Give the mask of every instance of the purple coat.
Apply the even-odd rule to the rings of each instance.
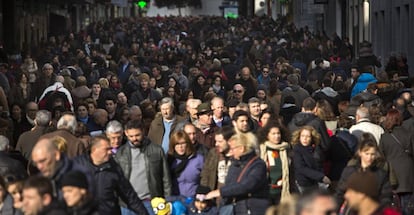
[[[184,170],[183,170],[178,178],[172,178],[173,183],[172,190],[173,195],[179,195],[187,197],[195,197],[196,190],[200,183],[200,176],[204,163],[204,159],[202,155],[196,154],[193,156],[191,156]],[[174,159],[170,166],[173,170],[181,161],[178,159]]]

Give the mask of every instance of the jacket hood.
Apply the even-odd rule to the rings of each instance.
[[[359,76],[358,81],[358,82],[365,83],[376,83],[377,81],[377,80],[372,74],[368,73],[363,73]]]
[[[335,90],[330,87],[325,87],[320,90],[320,91],[329,97],[335,97],[339,95]]]
[[[312,113],[309,113],[301,112],[293,116],[292,122],[298,127],[306,125],[309,122],[316,118],[317,116]]]

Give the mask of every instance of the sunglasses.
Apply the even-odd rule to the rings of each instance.
[[[267,70],[263,70],[263,73],[269,73],[269,71]]]
[[[233,93],[242,93],[242,90],[233,90]]]

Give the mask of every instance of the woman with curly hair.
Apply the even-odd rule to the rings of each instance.
[[[325,186],[331,183],[330,179],[324,174],[321,164],[322,151],[320,147],[318,147],[321,141],[321,137],[319,133],[311,126],[303,126],[292,134],[293,155],[294,169],[295,174],[296,182],[299,192],[303,193],[311,190],[318,189],[319,183],[325,184]]]
[[[279,121],[273,120],[267,123],[259,132],[259,138],[261,143],[259,147],[260,149],[260,155],[261,159],[265,161],[267,168],[267,177],[269,182],[270,192],[269,192],[272,203],[277,204],[290,196],[290,166],[289,167],[290,161],[289,155],[290,147],[287,130],[281,125]]]

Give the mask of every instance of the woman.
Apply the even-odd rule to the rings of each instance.
[[[169,76],[168,79],[167,86],[164,88],[169,88],[171,87],[175,89],[175,94],[176,92],[177,96],[181,95],[181,91],[178,81],[177,83],[177,79],[173,76]]]
[[[212,86],[214,91],[217,95],[218,96],[223,97],[221,98],[225,98],[225,90],[222,82],[222,78],[220,76],[216,76],[213,78],[213,82],[211,86]]]
[[[283,201],[290,196],[290,173],[289,169],[290,159],[288,153],[290,146],[288,142],[289,141],[287,135],[288,133],[284,127],[276,120],[272,120],[267,123],[259,132],[259,136],[261,140],[260,151],[260,155],[261,159],[265,161],[267,168],[267,173],[270,186],[270,198],[273,204],[277,204],[281,201]]]
[[[380,198],[379,200],[381,204],[387,205],[391,203],[392,192],[389,177],[390,173],[388,165],[382,161],[376,141],[372,134],[367,133],[363,133],[358,146],[357,151],[355,158],[349,161],[347,167],[345,167],[340,178],[336,192],[336,197],[339,205],[344,202],[344,194],[346,190],[346,186],[347,180],[354,172],[361,171],[371,171],[375,174],[380,185]]]
[[[299,191],[299,192],[303,193],[310,190],[318,189],[319,183],[323,183],[326,186],[331,183],[330,179],[324,174],[321,164],[322,149],[319,146],[321,137],[319,133],[311,126],[303,126],[292,134],[293,155],[294,169],[296,181]]]
[[[195,77],[193,82],[192,85],[192,90],[196,99],[202,99],[203,97],[204,92],[206,92],[206,88],[208,88],[208,86],[206,83],[206,77],[202,74],[200,74]]]
[[[14,176],[8,176],[10,177],[6,177],[7,185],[7,192],[11,195],[13,204],[14,211],[14,215],[19,215],[23,214],[22,210],[23,204],[23,198],[22,194],[24,178],[17,178]]]
[[[397,109],[390,109],[387,114],[383,126],[386,131],[381,137],[379,145],[379,148],[383,155],[394,171],[398,181],[398,185],[394,191],[399,195],[403,212],[403,214],[410,214],[407,207],[407,203],[411,200],[414,189],[414,164],[413,160],[414,144],[414,138],[412,133],[401,126],[403,119],[402,115]]]
[[[24,105],[33,100],[31,86],[28,80],[28,75],[25,73],[20,73],[17,77],[16,84],[11,88],[8,99],[9,103],[18,103],[22,105]]]
[[[316,114],[320,119],[324,121],[327,128],[328,135],[331,136],[335,134],[336,133],[337,125],[338,122],[336,117],[332,109],[332,107],[330,103],[326,100],[322,99],[317,101],[317,109]]]
[[[172,195],[178,195],[188,197],[194,197],[198,186],[200,182],[200,176],[204,163],[204,159],[202,155],[197,154],[195,149],[188,136],[184,131],[179,131],[172,134],[170,138],[169,151],[168,149],[167,157],[171,172],[172,184]]]
[[[79,103],[76,109],[76,118],[78,122],[83,122],[81,123],[87,124],[89,120],[88,108],[88,104],[86,103]]]
[[[5,215],[12,215],[14,214],[13,201],[12,197],[9,195],[7,190],[5,181],[1,175],[0,178],[0,214]]]
[[[257,141],[256,137],[251,133],[237,133],[230,138],[228,142],[229,148],[229,153],[233,156],[233,160],[229,168],[225,184],[224,186],[207,194],[206,198],[210,199],[218,197],[223,197],[225,207],[222,207],[220,214],[224,214],[224,208],[232,208],[233,214],[238,215],[252,214],[253,215],[263,215],[269,205],[268,195],[269,197],[269,188],[267,183],[263,183],[263,179],[266,178],[266,163],[256,155]]]

